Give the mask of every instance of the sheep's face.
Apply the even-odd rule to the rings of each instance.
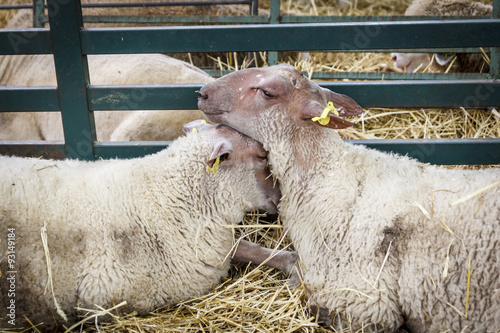
[[[283,126],[271,126],[271,128],[285,128],[294,130],[317,125],[337,129],[343,128],[353,125],[339,117],[361,114],[362,110],[357,103],[347,96],[335,93],[319,86],[302,75],[299,71],[288,65],[278,65],[264,68],[253,68],[234,72],[204,86],[199,93],[198,106],[210,120],[228,125],[257,140],[263,142],[263,130],[269,132],[269,127],[263,124],[284,122]],[[322,115],[329,102],[332,102],[336,110],[324,115],[330,117],[327,123],[320,123],[311,120]]]
[[[237,200],[236,196],[241,196],[241,200],[249,204],[247,210],[255,210],[260,209],[272,214],[277,213],[277,208],[281,195],[278,184],[274,182],[268,167],[267,153],[260,143],[224,125],[213,125],[205,124],[198,120],[184,125],[183,130],[187,133],[196,132],[203,136],[210,144],[212,150],[206,161],[208,177],[215,181],[220,181],[226,188],[217,188],[221,191],[225,190],[231,192],[231,200]]]
[[[425,69],[429,64],[431,60],[430,54],[426,53],[391,53],[391,58],[394,63],[394,67],[402,70],[405,72],[413,72],[418,69],[421,70]]]

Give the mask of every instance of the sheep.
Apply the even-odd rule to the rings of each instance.
[[[96,7],[84,8],[82,9],[83,15],[103,15],[116,16],[125,15],[148,16],[169,16],[192,15],[204,15],[221,16],[232,15],[236,16],[249,15],[249,5],[216,5],[190,6],[186,4],[182,6],[141,6],[122,8],[124,7]],[[113,0],[108,0],[104,1],[100,0],[86,0],[81,2],[84,4],[88,4],[117,3]],[[169,0],[167,1],[159,0],[148,1],[153,4],[156,2],[176,2],[176,0]],[[124,23],[119,25],[124,26],[137,25],[133,23],[129,24]],[[261,10],[261,12],[268,14],[268,10]],[[122,2],[137,2],[134,0],[130,0]],[[96,24],[86,24],[86,26],[92,26]],[[96,25],[102,26],[103,22]],[[112,26],[118,26],[114,22]]]
[[[91,83],[95,85],[112,84],[205,83],[215,80],[201,70],[187,63],[162,54],[129,54],[127,55],[89,55],[88,59]],[[106,111],[95,111],[96,128],[98,141],[126,141],[133,137],[137,140],[172,140],[182,134],[182,124],[197,119],[203,118],[203,114],[198,110],[172,110],[167,112],[163,111],[126,111],[122,112]],[[1,119],[0,128],[0,140],[63,140],[62,124],[60,113],[48,112],[31,112],[15,113],[9,112],[0,115]],[[3,74],[0,80],[0,85],[21,86],[51,86],[56,85],[56,77],[52,55],[17,55],[0,57],[0,69]],[[146,97],[138,90],[137,100],[129,103],[136,103]],[[135,126],[138,117],[142,125],[141,129]]]
[[[267,165],[266,153],[259,143],[225,126],[202,125],[197,121],[186,125],[187,130],[197,129],[199,134],[191,133],[174,141],[170,147],[156,154],[131,160],[106,160],[91,162],[71,160],[59,161],[0,156],[0,194],[0,220],[2,228],[0,242],[0,270],[3,276],[0,285],[0,327],[19,328],[27,325],[25,317],[34,324],[45,323],[39,329],[71,324],[77,317],[76,305],[86,309],[107,308],[127,301],[120,311],[146,314],[158,307],[204,294],[228,272],[228,255],[232,250],[232,229],[226,226],[240,222],[247,210],[262,209],[274,214],[280,195],[278,186],[274,186]],[[242,241],[236,250],[235,261],[260,263],[268,258],[273,251]],[[298,257],[294,252],[281,251],[266,264],[291,272]],[[13,299],[15,304],[13,313],[8,309]],[[44,232],[48,246],[42,244]]]
[[[500,220],[500,169],[469,170],[447,169],[421,163],[410,158],[382,152],[343,142],[335,130],[352,126],[344,117],[362,113],[362,108],[349,97],[321,88],[288,64],[234,72],[204,86],[199,93],[198,106],[211,121],[227,125],[262,143],[267,152],[272,174],[279,180],[283,197],[278,207],[285,230],[300,258],[304,272],[303,280],[312,308],[317,308],[321,319],[327,321],[335,314],[332,324],[337,329],[349,327],[367,332],[382,328],[394,330],[404,323],[414,332],[494,332],[500,328],[500,273],[499,269],[500,249],[498,224]]]
[[[193,83],[206,83],[214,80],[211,76],[198,68],[183,61],[161,54],[129,54],[125,55],[89,55],[88,60],[91,83],[95,85]],[[152,140],[169,141],[183,134],[182,125],[194,120],[203,118],[203,114],[198,110],[171,110],[167,111],[126,111],[122,112],[104,111],[95,112],[97,138],[101,141],[126,141],[133,140],[148,141]],[[15,113],[0,113],[0,140],[64,140],[60,113],[48,112],[31,112]],[[0,56],[0,86],[52,86],[57,85],[53,55],[15,55],[13,56]],[[31,20],[31,10],[21,10],[7,23],[7,28],[29,27]],[[140,90],[137,94],[137,101],[129,101],[134,104],[145,98]],[[141,123],[140,127],[135,125]]]
[[[492,16],[492,6],[478,2],[472,2],[468,0],[416,0],[406,9],[405,16]],[[451,62],[456,57],[455,63],[450,70],[453,72],[489,72],[489,66],[485,61],[482,55],[473,53],[469,54],[451,54],[435,53],[434,58],[437,64],[436,69],[443,71],[447,69]],[[394,63],[394,67],[402,70],[406,72],[413,72],[417,70],[423,70],[431,63],[432,55],[427,53],[391,53],[391,58]]]

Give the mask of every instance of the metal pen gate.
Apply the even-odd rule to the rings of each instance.
[[[90,85],[86,56],[92,54],[258,51],[306,51],[359,52],[364,51],[389,52],[394,49],[423,52],[479,52],[479,46],[491,55],[490,73],[431,74],[425,73],[316,73],[313,78],[364,79],[372,81],[348,81],[320,82],[321,86],[349,95],[365,108],[374,107],[480,108],[499,107],[500,100],[500,0],[493,0],[493,16],[488,18],[426,17],[342,17],[309,17],[279,16],[280,0],[272,0],[270,17],[250,16],[240,20],[248,25],[143,27],[135,28],[83,28],[80,0],[47,0],[50,28],[0,30],[0,54],[54,54],[58,87],[0,87],[0,112],[47,111],[62,112],[65,142],[0,142],[0,153],[92,160],[99,158],[132,157],[155,152],[168,146],[169,142],[96,142],[93,110],[163,110],[168,103],[168,109],[196,109],[196,92],[202,85],[148,85],[104,86]],[[459,139],[349,140],[353,143],[412,156],[424,162],[439,164],[500,164],[500,138],[490,139]],[[276,53],[271,53],[270,64],[276,61]],[[132,21],[141,18],[127,17]]]

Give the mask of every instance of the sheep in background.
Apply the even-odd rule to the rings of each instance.
[[[178,139],[168,148],[156,154],[137,159],[85,162],[73,160],[59,161],[13,157],[0,157],[0,194],[0,220],[2,228],[0,240],[0,267],[3,277],[0,286],[0,327],[21,327],[26,325],[25,316],[34,324],[44,322],[46,328],[63,323],[62,317],[67,315],[69,325],[75,320],[77,302],[83,308],[110,307],[124,301],[128,303],[119,311],[146,314],[158,307],[207,293],[228,271],[228,256],[233,246],[232,229],[226,226],[237,224],[248,210],[262,209],[276,214],[280,193],[274,185],[267,166],[266,152],[259,143],[225,126],[202,125],[196,122],[186,125],[187,132],[196,127],[199,134],[192,133]],[[241,242],[235,253],[236,261],[260,263],[269,257],[272,251],[247,242]],[[298,257],[296,253],[283,251],[277,253],[267,264],[290,273]],[[9,284],[5,277],[15,279],[15,326],[9,324]],[[15,246],[15,263],[9,268],[6,253]],[[51,259],[52,282],[48,279],[46,255]],[[41,235],[42,228],[46,229],[48,249],[43,247]],[[14,245],[8,243],[7,232],[12,234]]]
[[[114,84],[157,84],[180,83],[206,83],[214,80],[208,74],[189,64],[162,54],[130,54],[126,55],[88,55],[89,70],[91,83],[95,85]],[[182,134],[182,124],[197,119],[203,118],[203,114],[198,110],[173,110],[169,111],[95,111],[95,117],[97,137],[100,141],[120,140],[127,140],[132,137],[138,140],[172,140]],[[63,134],[61,116],[59,112],[27,112],[17,113],[10,112],[0,114],[0,140],[63,140]],[[56,82],[54,63],[52,55],[17,55],[0,57],[0,69],[5,73],[0,84],[12,86],[55,86]],[[142,128],[136,128],[133,123],[137,115],[145,112],[149,116],[142,120]],[[139,93],[137,98],[146,98]],[[119,132],[114,133],[117,128]]]
[[[500,249],[498,224],[500,220],[500,169],[470,170],[450,170],[420,163],[409,158],[386,153],[343,142],[335,130],[353,125],[341,117],[360,114],[363,109],[350,98],[319,87],[291,66],[280,65],[271,67],[238,71],[206,85],[200,90],[198,106],[210,120],[225,124],[261,142],[269,153],[271,172],[279,180],[283,196],[279,209],[284,228],[300,256],[304,271],[303,279],[311,305],[320,308],[320,316],[334,318],[332,325],[338,330],[349,327],[354,331],[394,330],[404,323],[414,332],[494,332],[500,328]]]
[[[84,8],[82,9],[83,15],[103,15],[118,16],[123,15],[146,16],[172,16],[195,15],[225,16],[230,15],[238,16],[249,15],[249,6],[245,4],[241,5],[231,4],[233,5],[219,5],[189,6],[187,1],[185,5],[181,6],[149,6],[123,7],[98,7]],[[116,3],[116,0],[82,0],[82,4],[89,4]],[[153,0],[148,2],[152,3],[163,2],[177,2],[177,0]],[[113,23],[112,26],[126,26],[137,25],[133,23],[127,24],[118,24]],[[137,2],[134,0],[128,0],[120,2],[124,3]],[[265,15],[269,15],[268,11],[260,9],[260,12],[265,13]],[[95,26],[95,24],[84,24],[87,26]],[[103,25],[103,23],[98,23],[99,27]]]
[[[196,67],[184,62],[162,54],[129,54],[125,55],[89,55],[88,60],[91,84],[97,85],[200,83],[206,83],[214,80],[211,76]],[[151,140],[166,141],[172,140],[183,134],[182,125],[193,120],[204,118],[203,114],[198,110],[171,110],[169,111],[125,111],[121,112],[109,111],[98,111],[94,113],[98,140],[103,141]],[[0,140],[63,140],[63,134],[61,117],[59,112],[23,112],[15,113],[0,113]],[[0,86],[53,86],[57,85],[53,55],[15,55],[13,56],[0,56]],[[29,10],[21,10],[9,21],[8,28],[23,27],[30,24],[31,14]],[[146,98],[139,93],[137,98]],[[134,125],[140,123],[140,128]]]
[[[468,0],[416,0],[406,9],[405,16],[492,16],[492,6],[477,2],[472,2]],[[434,58],[440,70],[445,71],[452,61],[456,56],[455,64],[451,67],[452,72],[489,72],[489,66],[486,62],[481,54],[469,54],[465,53],[461,54],[449,54],[435,53]],[[432,58],[432,54],[424,53],[392,53],[391,56],[395,67],[406,72],[413,72],[418,69],[423,71],[430,63]]]

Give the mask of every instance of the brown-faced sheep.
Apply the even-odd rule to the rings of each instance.
[[[204,86],[200,91],[198,105],[210,120],[228,125],[261,142],[268,151],[273,175],[279,179],[283,196],[279,209],[284,227],[300,257],[304,268],[304,282],[312,305],[323,309],[322,314],[331,313],[336,330],[349,327],[354,331],[374,332],[381,329],[394,330],[404,323],[415,332],[496,332],[500,327],[500,238],[498,226],[500,219],[500,169],[469,170],[445,169],[420,163],[409,158],[386,153],[343,142],[335,130],[353,125],[341,117],[362,113],[362,108],[349,98],[320,87],[291,66],[280,65],[271,67],[245,70],[232,73]]]

